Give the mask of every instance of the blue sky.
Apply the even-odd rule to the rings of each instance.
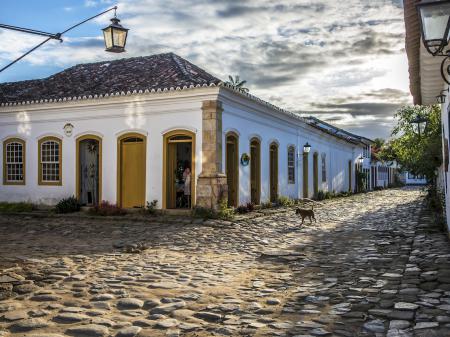
[[[237,75],[247,80],[251,93],[286,109],[306,115],[313,115],[354,132],[370,137],[388,137],[393,123],[393,115],[398,107],[411,102],[408,87],[407,61],[404,49],[404,30],[402,0],[350,0],[344,1],[322,0],[170,0],[41,0],[2,1],[0,22],[56,33],[115,4],[119,5],[118,16],[130,31],[126,55],[105,53],[100,29],[109,24],[109,14],[69,32],[62,43],[54,41],[0,74],[0,82],[14,81],[45,77],[76,64],[126,57],[147,55],[170,51],[184,57],[218,77],[226,80],[229,74]],[[0,29],[0,66],[5,65],[41,41],[40,37]]]

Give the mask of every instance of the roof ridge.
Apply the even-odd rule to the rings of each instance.
[[[192,76],[192,75],[186,68],[182,63],[182,59],[183,61],[187,61],[174,53],[170,52],[169,54],[181,72],[191,80],[193,81],[195,80]]]

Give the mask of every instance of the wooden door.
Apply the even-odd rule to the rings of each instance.
[[[276,202],[278,198],[278,147],[275,143],[270,146],[270,198],[271,202]]]
[[[303,156],[303,198],[308,198],[309,190],[308,192],[309,178],[309,164],[308,153],[304,153]]]
[[[353,161],[349,160],[348,165],[348,172],[349,186],[348,191],[351,192],[352,192],[352,175],[353,177],[352,172],[352,162]]]
[[[318,153],[314,153],[313,158],[313,181],[314,197],[317,197],[319,191],[318,174]]]
[[[234,135],[227,136],[226,153],[226,170],[228,190],[228,205],[231,207],[238,207],[238,176],[239,172],[238,153],[238,148],[237,137]]]
[[[142,207],[145,205],[145,145],[143,138],[133,137],[122,139],[121,144],[121,177],[120,181],[121,187],[121,206],[125,208]]]
[[[254,138],[251,142],[250,156],[251,182],[251,202],[256,205],[260,205],[260,188],[261,184],[260,171],[260,141]]]

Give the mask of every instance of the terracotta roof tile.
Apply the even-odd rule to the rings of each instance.
[[[56,99],[66,97],[112,94],[118,92],[146,90],[155,90],[176,87],[218,84],[222,81],[184,59],[172,53],[155,55],[76,65],[47,78],[34,80],[4,83],[0,84],[0,103],[9,103],[50,99]]]

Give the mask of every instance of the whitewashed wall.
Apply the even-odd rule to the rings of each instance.
[[[130,99],[130,97],[88,101],[27,106],[23,108],[0,108],[0,141],[13,136],[26,140],[26,186],[0,185],[0,201],[29,201],[42,204],[54,204],[62,198],[76,194],[76,159],[76,138],[84,134],[94,134],[102,137],[102,199],[113,202],[117,201],[117,138],[124,133],[137,132],[147,136],[146,160],[146,200],[157,199],[160,207],[162,203],[163,134],[174,129],[184,129],[196,132],[196,176],[201,172],[202,116],[201,107],[202,101],[218,97],[212,92],[199,90],[194,97],[183,94],[164,94]],[[38,186],[38,139],[47,135],[54,135],[62,138],[62,186]],[[74,125],[73,135],[69,137],[64,135],[63,127],[67,122]],[[3,170],[0,170],[0,181],[3,181]],[[3,153],[0,157],[3,160]]]
[[[445,154],[445,142],[450,139],[450,128],[449,121],[450,117],[449,110],[449,103],[450,97],[448,93],[446,93],[446,102],[443,104],[441,104],[441,120],[443,135],[442,143],[443,159],[450,154]],[[450,185],[449,178],[449,173],[445,171],[445,165],[441,165],[439,170],[440,172],[439,176],[441,180],[442,191],[441,192],[445,197],[445,209],[446,221],[449,233],[450,233],[450,198],[449,191]]]
[[[352,160],[352,188],[355,184],[354,166],[357,157],[361,155],[363,148],[359,147],[326,134],[305,124],[297,119],[260,104],[254,103],[244,97],[239,98],[222,91],[218,98],[223,102],[223,144],[226,144],[225,138],[228,131],[235,131],[239,136],[239,158],[244,153],[250,154],[250,139],[256,136],[261,139],[261,202],[269,202],[270,195],[269,147],[272,141],[277,141],[279,145],[278,181],[279,185],[278,189],[279,195],[289,196],[293,198],[303,198],[303,146],[307,141],[311,146],[309,157],[308,193],[311,198],[313,194],[313,156],[315,152],[319,153],[319,190],[340,192],[348,190],[349,183],[348,162]],[[239,194],[239,203],[244,204],[250,201],[250,165],[246,166],[239,165],[239,172],[240,189]],[[297,154],[296,163],[296,179],[295,184],[287,184],[287,151],[289,145],[295,145]],[[326,155],[327,175],[327,181],[322,183],[321,158],[322,153]],[[225,170],[225,146],[223,156],[223,170]]]
[[[354,164],[362,152],[362,148],[328,135],[298,120],[264,104],[222,88],[203,88],[192,90],[157,94],[115,97],[105,99],[30,105],[0,108],[0,140],[18,136],[26,141],[26,186],[0,185],[0,201],[29,201],[42,204],[54,204],[62,198],[76,194],[76,137],[87,134],[94,134],[102,137],[102,200],[117,201],[117,138],[125,133],[136,132],[147,136],[146,181],[146,201],[157,199],[162,206],[163,134],[174,129],[183,129],[196,132],[196,179],[201,172],[202,148],[202,115],[201,106],[203,101],[219,99],[223,104],[223,171],[225,166],[225,136],[228,131],[236,131],[239,136],[239,157],[245,152],[250,154],[250,139],[255,136],[261,138],[261,201],[269,201],[269,144],[275,140],[279,145],[279,194],[296,198],[303,197],[303,145],[308,141],[312,147],[309,156],[309,195],[313,196],[313,153],[319,153],[319,191],[348,191],[348,161],[352,160],[352,184],[354,188]],[[62,186],[38,186],[38,140],[48,134],[62,138]],[[240,179],[239,204],[250,202],[250,166],[244,167],[240,165]],[[290,144],[296,147],[296,184],[287,184],[287,151]],[[326,154],[327,182],[321,182],[321,154]],[[63,127],[67,122],[74,125],[73,135],[69,137],[64,134]],[[0,170],[0,181],[3,181],[2,170]]]

